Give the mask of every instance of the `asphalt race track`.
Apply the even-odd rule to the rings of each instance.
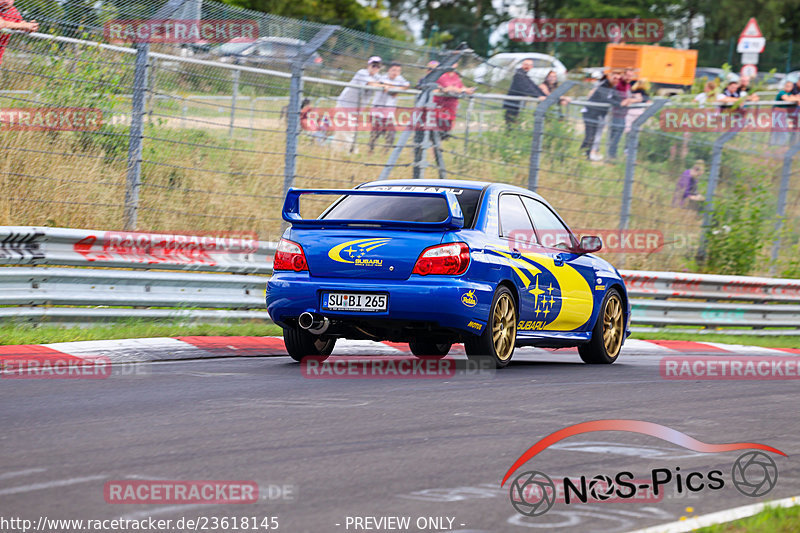
[[[308,379],[289,357],[251,357],[144,363],[134,373],[99,379],[0,379],[0,514],[4,517],[77,519],[146,518],[165,519],[227,517],[278,517],[279,531],[298,532],[388,531],[370,520],[357,522],[354,517],[410,517],[409,531],[586,531],[621,532],[760,501],[800,495],[800,469],[797,463],[800,394],[796,380],[680,381],[661,379],[659,357],[627,349],[614,366],[585,366],[574,352],[518,351],[510,367],[495,373],[468,373],[437,379]],[[779,471],[778,485],[764,498],[747,498],[731,486],[731,467],[741,452],[701,453],[646,435],[609,431],[573,436],[540,453],[518,471],[537,470],[556,478],[632,472],[637,479],[649,478],[651,469],[680,467],[681,472],[721,470],[726,483],[722,489],[677,494],[673,483],[659,501],[557,503],[544,516],[525,517],[514,510],[501,480],[514,461],[538,440],[569,425],[605,418],[641,420],[665,425],[706,443],[758,442],[783,450],[789,457],[773,456]],[[257,504],[108,504],[104,498],[104,485],[111,480],[253,480],[261,487]],[[343,353],[369,352],[369,345]]]

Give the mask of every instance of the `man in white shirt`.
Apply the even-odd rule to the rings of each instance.
[[[380,136],[386,135],[386,150],[393,145],[396,129],[395,110],[397,103],[397,93],[394,89],[404,90],[411,84],[401,75],[402,67],[399,63],[394,62],[389,65],[387,73],[379,78],[379,84],[384,90],[376,93],[373,97],[371,114],[372,124],[369,146],[370,154],[374,149],[375,144]]]
[[[337,98],[336,106],[338,111],[346,114],[348,118],[352,115],[358,115],[361,108],[366,108],[371,91],[367,89],[352,87],[346,87]],[[382,59],[378,56],[371,56],[368,61],[367,67],[356,72],[350,83],[363,86],[373,86],[378,85],[380,70],[382,66]],[[333,147],[357,153],[357,147],[355,143],[356,131],[350,131],[345,127],[335,133]],[[357,124],[358,120],[356,116],[354,120],[344,120],[346,124]]]

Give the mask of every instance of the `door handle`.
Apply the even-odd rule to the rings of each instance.
[[[518,249],[514,248],[511,252],[511,257],[517,259],[521,257],[521,253]]]
[[[567,255],[562,253],[560,253],[555,256],[554,261],[554,265],[557,266],[563,266],[564,262],[567,257]]]

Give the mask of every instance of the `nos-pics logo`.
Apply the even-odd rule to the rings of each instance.
[[[722,490],[729,481],[742,495],[756,498],[768,494],[777,484],[778,468],[772,457],[765,452],[786,456],[782,451],[767,445],[747,442],[724,444],[707,444],[671,428],[650,422],[617,419],[585,422],[564,428],[542,439],[526,451],[509,469],[502,480],[501,487],[528,461],[549,446],[574,435],[600,431],[624,431],[652,436],[700,453],[721,453],[739,450],[748,450],[734,461],[729,473],[722,470],[683,470],[679,467],[652,468],[647,474],[634,478],[633,472],[599,473],[592,476],[566,477],[554,480],[539,470],[529,470],[516,475],[509,485],[509,495],[512,506],[521,514],[532,517],[544,515],[559,500],[567,505],[603,501],[640,501],[644,498],[663,497],[666,487],[678,494],[695,493],[705,490]]]

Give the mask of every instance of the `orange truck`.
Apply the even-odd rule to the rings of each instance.
[[[672,94],[681,93],[690,88],[694,81],[698,55],[697,50],[685,50],[651,45],[607,44],[604,64],[606,71],[613,69],[635,68],[638,78],[648,80],[659,94]]]

